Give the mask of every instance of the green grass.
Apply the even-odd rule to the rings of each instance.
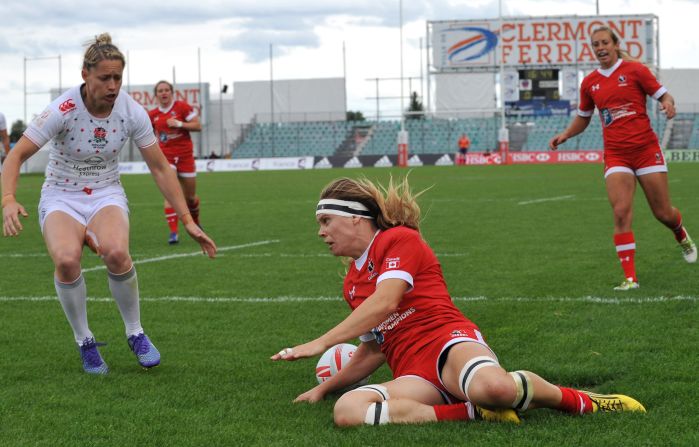
[[[453,423],[337,429],[332,424],[333,398],[315,405],[291,403],[295,397],[315,384],[314,360],[278,364],[267,359],[281,348],[315,338],[345,317],[349,310],[340,299],[342,266],[318,239],[313,210],[321,187],[335,177],[364,175],[385,182],[390,172],[398,176],[406,171],[382,169],[200,174],[198,178],[203,224],[223,250],[214,262],[198,255],[144,263],[140,261],[167,255],[195,253],[199,247],[185,236],[179,246],[169,247],[160,198],[150,176],[123,176],[131,208],[131,251],[139,272],[143,324],[163,354],[163,365],[151,371],[141,371],[127,347],[118,311],[109,294],[104,270],[86,271],[90,325],[99,340],[110,343],[101,350],[112,371],[106,378],[83,375],[70,329],[54,296],[51,261],[46,255],[35,215],[42,177],[23,175],[17,197],[31,213],[20,238],[0,238],[0,359],[0,446],[90,446],[371,445],[699,445],[699,422],[694,403],[699,400],[697,348],[699,344],[698,266],[685,264],[670,232],[654,220],[639,190],[635,206],[636,262],[642,289],[622,294],[611,290],[623,278],[612,244],[612,220],[599,165],[424,167],[412,170],[410,180],[416,190],[432,187],[420,200],[423,211],[422,233],[440,258],[450,291],[465,314],[479,325],[506,369],[531,369],[554,382],[606,392],[622,392],[638,398],[649,409],[647,414],[601,414],[573,418],[548,410],[529,412],[520,427],[481,423]],[[691,232],[699,236],[699,178],[692,164],[670,165],[671,193]],[[83,267],[90,270],[101,262],[86,250]],[[383,366],[372,378],[372,382],[388,381],[391,373]],[[240,248],[234,247],[261,241],[265,244]],[[193,298],[189,302],[166,297]]]

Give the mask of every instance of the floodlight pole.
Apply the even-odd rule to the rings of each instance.
[[[274,122],[274,86],[273,63],[273,45],[274,44],[270,43],[269,48],[270,72],[270,121],[271,141],[272,157],[276,156],[275,155],[275,145]]]
[[[398,155],[398,165],[402,167],[408,167],[408,133],[405,129],[404,89],[403,82],[404,78],[403,65],[403,21],[402,0],[399,0],[399,23],[400,45],[400,103],[401,111],[400,130],[397,137]]]
[[[509,133],[506,126],[505,109],[505,101],[504,94],[505,90],[504,85],[504,63],[503,38],[503,27],[502,4],[502,0],[498,0],[499,10],[499,35],[498,39],[499,61],[500,92],[501,108],[501,127],[498,134],[499,148],[503,164],[507,164],[509,149]]]
[[[400,89],[401,117],[401,131],[404,131],[404,95],[403,78],[404,74],[403,69],[403,21],[402,4],[402,0],[399,0],[399,24],[400,46]]]
[[[40,94],[51,93],[50,91],[46,92],[40,91],[42,92],[36,91],[32,92],[28,91],[27,86],[27,62],[43,60],[57,59],[58,63],[58,73],[59,93],[59,97],[62,92],[62,61],[60,54],[56,56],[38,57],[24,57],[23,66],[23,77],[24,109],[24,122],[26,126],[28,120],[27,113],[27,96],[31,94]]]

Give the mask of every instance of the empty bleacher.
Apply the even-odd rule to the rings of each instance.
[[[353,122],[345,121],[326,121],[267,123],[253,124],[233,153],[233,158],[304,156],[329,156],[338,154],[359,155],[379,155],[395,153],[401,124],[399,120]],[[465,132],[471,140],[470,152],[495,151],[498,146],[497,137],[501,122],[499,116],[463,119],[427,118],[406,120],[404,125],[409,134],[410,154],[429,154],[452,153],[457,151],[459,137]],[[512,141],[511,151],[546,151],[551,138],[569,125],[571,117],[563,115],[508,117],[507,124],[511,135],[517,134],[521,141]],[[570,139],[558,148],[561,150],[601,150],[603,146],[602,131],[600,121],[595,113],[584,133]],[[651,123],[661,141],[666,125],[665,115],[651,114]],[[688,147],[699,148],[699,116],[692,115],[693,125]],[[365,136],[360,145],[355,142],[356,134],[354,130],[360,126]]]

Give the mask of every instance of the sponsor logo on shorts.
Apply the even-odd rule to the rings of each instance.
[[[465,331],[461,330],[455,330],[451,332],[450,335],[452,338],[467,337],[471,338],[471,335]]]

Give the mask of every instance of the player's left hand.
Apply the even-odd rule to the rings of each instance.
[[[174,118],[169,118],[166,122],[169,128],[179,128],[183,127],[183,122]]]
[[[669,100],[667,101],[662,101],[660,104],[661,112],[662,110],[665,114],[667,119],[671,119],[675,117],[676,113],[676,110],[674,102]]]
[[[192,238],[200,244],[203,253],[207,255],[211,258],[215,258],[217,250],[216,244],[211,238],[207,236],[201,228],[193,222],[189,222],[189,223],[185,225],[185,229]]]
[[[303,358],[312,357],[323,353],[327,347],[317,339],[310,342],[291,348],[286,348],[270,357],[274,361],[281,360],[292,361]]]

